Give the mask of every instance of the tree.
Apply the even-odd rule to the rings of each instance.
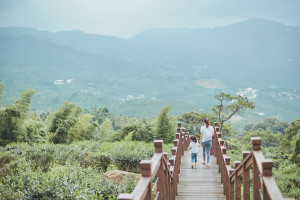
[[[205,118],[209,118],[212,121],[216,120],[216,119],[212,114],[200,113],[197,111],[190,111],[192,112],[187,112],[182,114],[177,117],[178,121],[183,122],[183,124],[184,128],[188,128],[191,134],[196,135],[194,134],[199,134],[201,125],[202,125],[203,121]]]
[[[30,121],[26,121],[26,117],[29,113],[30,104],[31,104],[32,97],[37,91],[33,89],[27,89],[22,93],[20,98],[14,104],[8,105],[4,108],[0,108],[0,145],[5,145],[11,142],[22,141],[29,139],[33,139],[33,127]],[[3,92],[4,87],[3,84],[0,84],[0,97]]]
[[[166,106],[162,108],[158,116],[156,124],[155,137],[155,139],[160,139],[164,141],[166,143],[170,143],[173,141],[175,134],[174,134],[175,132],[172,126],[171,119],[168,113],[171,107],[172,106]]]
[[[74,126],[70,128],[69,132],[70,138],[70,142],[80,140],[85,140],[94,139],[97,135],[99,127],[98,123],[96,122],[91,122],[91,120],[93,116],[89,114],[81,114],[78,118]]]
[[[148,122],[146,118],[143,118],[137,122],[136,125],[136,129],[133,133],[132,138],[133,141],[142,141],[149,142],[153,141],[153,129],[154,129],[150,123]]]
[[[289,125],[287,122],[283,122],[279,121],[275,118],[268,118],[263,121],[263,122],[255,124],[249,124],[244,127],[244,130],[247,131],[254,131],[259,130],[264,131],[269,130],[274,133],[279,133],[283,134],[285,133],[285,129],[289,127]]]
[[[23,114],[27,113],[29,110],[32,99],[32,96],[37,93],[37,90],[32,89],[28,89],[23,92],[22,92],[21,96],[15,103],[17,107],[20,111]]]
[[[114,137],[115,132],[113,127],[112,122],[110,119],[107,119],[101,124],[100,129],[100,136],[102,141],[112,141]]]
[[[72,141],[71,136],[69,131],[77,122],[80,115],[82,111],[82,109],[74,103],[69,103],[71,102],[66,101],[57,112],[55,112],[54,116],[51,121],[49,129],[49,131],[53,133],[54,134],[52,138],[50,139],[55,143],[69,143]]]
[[[253,102],[249,101],[247,97],[243,97],[239,95],[237,96],[232,96],[228,94],[222,92],[218,94],[217,93],[215,97],[219,102],[219,104],[214,106],[213,108],[213,112],[217,117],[220,124],[220,132],[222,132],[224,125],[224,123],[230,119],[230,118],[236,114],[241,114],[244,110],[249,109],[254,109],[255,107]]]
[[[282,142],[282,146],[286,148],[291,154],[291,161],[296,164],[300,166],[300,118],[295,121],[291,122],[291,126],[290,127],[286,129],[285,135],[283,140],[281,140]]]

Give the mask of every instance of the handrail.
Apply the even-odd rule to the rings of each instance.
[[[175,196],[177,195],[177,185],[179,181],[179,177],[181,160],[182,155],[184,155],[184,151],[189,145],[189,131],[181,128],[181,123],[178,123],[176,138],[174,141],[174,147],[171,149],[172,155],[168,163],[167,160],[168,154],[163,152],[163,140],[154,140],[155,152],[151,160],[143,160],[140,162],[141,170],[141,177],[132,193],[128,194],[122,193],[118,195],[118,200],[152,200],[153,198],[152,188],[153,188],[152,180],[156,178],[158,179],[156,183],[157,193],[155,199],[164,200],[175,200]]]
[[[272,171],[273,163],[271,159],[265,159],[263,154],[261,150],[261,139],[258,137],[251,137],[252,145],[252,152],[246,151],[242,151],[243,158],[243,162],[235,161],[234,165],[234,169],[231,168],[230,163],[230,157],[227,156],[227,149],[224,144],[224,140],[220,138],[222,135],[219,131],[218,123],[214,122],[214,128],[218,136],[213,138],[214,142],[213,143],[214,154],[216,158],[219,170],[219,173],[221,173],[221,181],[223,184],[223,191],[226,196],[226,200],[234,200],[232,199],[241,200],[241,189],[243,185],[243,200],[250,200],[250,169],[252,166],[252,179],[253,195],[253,199],[258,200],[265,199],[263,200],[276,199],[284,199],[272,175]]]

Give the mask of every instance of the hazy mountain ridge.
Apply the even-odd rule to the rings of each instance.
[[[172,108],[178,112],[198,107],[207,111],[214,102],[213,98],[215,93],[224,86],[226,92],[237,93],[238,89],[253,88],[258,90],[255,100],[258,109],[254,112],[264,113],[269,116],[278,115],[283,119],[290,120],[299,116],[300,107],[297,95],[300,95],[300,71],[299,67],[300,39],[300,26],[292,27],[268,20],[252,19],[240,23],[212,29],[156,29],[145,31],[127,39],[85,33],[80,31],[65,31],[54,33],[28,28],[18,28],[8,27],[0,28],[0,81],[4,82],[6,89],[7,101],[12,100],[19,92],[27,87],[36,88],[40,91],[32,105],[40,111],[56,108],[66,99],[74,101],[87,108],[94,106],[109,105],[112,111],[139,116],[150,116],[157,113],[157,105],[166,104],[171,101],[178,106]],[[275,93],[289,92],[294,94],[296,98],[284,97],[280,98],[273,97],[269,91],[271,86],[277,86]],[[216,88],[203,88],[203,79],[217,80]],[[76,79],[72,84],[54,85],[56,79]],[[123,102],[127,95],[144,97]],[[147,111],[141,114],[143,107],[147,107]],[[130,106],[134,111],[130,112]]]

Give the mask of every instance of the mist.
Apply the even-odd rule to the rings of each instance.
[[[144,30],[155,28],[197,28],[222,26],[242,21],[251,18],[264,18],[279,21],[287,25],[298,25],[300,21],[300,1],[294,0],[267,0],[263,1],[257,0],[248,0],[244,1],[234,0],[222,1],[224,0],[167,0],[163,1],[159,0],[109,0],[111,1],[103,0],[45,0],[41,1],[37,0],[2,0],[0,3],[0,27],[8,26],[29,27],[36,28],[42,30],[57,31],[77,29],[89,33],[108,35],[126,38],[130,37]]]

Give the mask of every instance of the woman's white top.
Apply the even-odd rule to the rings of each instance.
[[[198,153],[198,151],[199,143],[197,142],[191,142],[189,146],[191,149],[191,153]]]
[[[202,142],[206,142],[207,141],[212,140],[212,135],[214,130],[212,126],[210,126],[207,128],[206,126],[202,126],[200,130],[201,132],[202,135],[203,133]]]

